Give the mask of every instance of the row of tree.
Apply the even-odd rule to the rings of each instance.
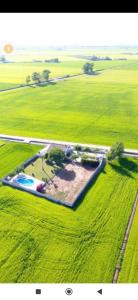
[[[45,69],[42,73],[34,72],[33,71],[32,75],[28,75],[26,78],[26,83],[27,85],[31,84],[32,80],[35,83],[39,84],[44,81],[48,82],[49,80],[49,78],[51,71],[47,69]],[[93,63],[85,63],[83,66],[83,70],[85,74],[92,75],[94,73],[93,69],[94,65]]]
[[[42,82],[43,81],[44,81],[48,82],[49,80],[49,76],[51,72],[50,70],[45,70],[41,73],[35,72],[33,72],[31,76],[29,74],[26,78],[26,83],[27,85],[31,84],[31,81],[33,81],[33,82],[38,84]]]

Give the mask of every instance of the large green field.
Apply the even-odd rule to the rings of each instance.
[[[112,282],[113,275],[120,248],[136,192],[138,183],[138,165],[137,160],[123,158],[120,162],[115,162],[111,165],[107,165],[105,169],[99,176],[84,198],[75,209],[67,208],[53,203],[47,200],[41,199],[24,192],[4,186],[0,186],[0,282],[72,282],[76,283],[103,282]],[[29,157],[39,150],[37,146],[9,143],[4,146],[0,147],[0,177],[4,176],[28,157]]]
[[[0,132],[7,134],[41,137],[48,138],[59,140],[110,145],[117,140],[124,141],[125,147],[134,148],[138,148],[138,131],[137,133],[138,121],[137,117],[138,111],[138,103],[137,99],[138,91],[138,61],[119,61],[110,62],[97,62],[95,67],[98,71],[97,75],[91,76],[87,76],[83,75],[80,77],[70,79],[43,87],[31,87],[18,90],[0,93],[0,110],[1,114],[0,123]]]
[[[138,188],[138,159],[122,158],[121,160],[108,164],[89,189],[82,201],[73,209],[65,207],[6,186],[0,185],[0,282],[46,282],[63,283],[67,282],[80,283],[111,283],[128,221]],[[127,58],[127,60],[98,61],[94,63],[95,76],[82,75],[78,77],[71,78],[41,87],[29,87],[0,93],[0,134],[7,134],[84,143],[89,143],[103,145],[110,145],[119,140],[123,142],[126,148],[138,148],[138,55],[125,54],[122,48],[117,50],[113,49],[108,50],[103,48],[101,53],[98,49],[93,54],[90,49],[41,51],[20,52],[16,55],[10,55],[14,63],[0,64],[0,90],[25,83],[26,76],[35,72],[41,72],[45,69],[51,70],[50,77],[78,74],[82,72],[82,66],[87,61],[76,56],[96,54],[102,56],[108,55],[115,59],[119,57]],[[0,142],[0,179],[37,152],[42,147],[25,144]],[[138,282],[138,245],[137,240],[138,214],[137,210],[124,257],[118,282]],[[62,62],[58,64],[46,63],[34,63],[32,59],[48,59],[57,56]],[[135,47],[132,52],[138,53]]]

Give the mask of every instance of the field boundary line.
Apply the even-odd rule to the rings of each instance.
[[[136,211],[138,203],[138,192],[137,192],[134,203],[133,204],[131,212],[127,226],[124,237],[121,247],[120,253],[118,258],[114,273],[112,283],[117,283],[118,281],[119,274],[121,270],[122,261],[124,256],[130,233]]]

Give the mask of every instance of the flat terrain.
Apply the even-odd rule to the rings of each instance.
[[[133,203],[138,189],[138,160],[125,158],[106,166],[104,170],[98,177],[88,191],[84,198],[75,209],[64,207],[21,191],[0,185],[0,282],[49,282],[60,283],[71,282],[78,283],[107,282],[111,283]],[[90,143],[102,145],[110,145],[119,140],[125,143],[125,148],[138,148],[138,53],[137,49],[131,49],[133,53],[129,55],[130,49],[114,49],[91,50],[93,49],[62,51],[30,51],[30,53],[20,52],[16,55],[12,54],[11,59],[16,62],[5,64],[0,64],[0,89],[12,87],[25,83],[25,77],[33,72],[41,72],[45,69],[51,70],[50,77],[78,74],[82,72],[82,67],[86,60],[77,58],[77,55],[89,55],[96,54],[102,56],[108,55],[114,58],[122,57],[128,59],[124,61],[115,60],[94,62],[95,75],[70,78],[64,81],[42,87],[31,87],[0,93],[0,133],[5,134],[34,137],[84,143]],[[42,147],[12,143],[0,142],[0,178],[12,171],[24,161],[32,156]],[[138,282],[138,244],[137,240],[138,220],[138,209],[132,227],[119,278],[119,282]],[[57,56],[62,62],[58,64],[44,63],[33,63],[32,59],[45,59]],[[42,180],[43,174],[40,170],[40,162],[35,168],[36,176]],[[46,171],[52,177],[52,169],[47,167]],[[30,176],[34,171],[34,167],[30,165]]]
[[[54,177],[53,171],[56,171],[57,169],[57,168],[53,166],[46,163],[46,160],[45,162],[44,160],[42,164],[42,160],[43,159],[39,158],[36,161],[31,164],[26,167],[25,169],[25,173],[31,176],[32,176],[32,174],[38,179],[43,181],[47,180],[52,179],[53,175]]]
[[[27,88],[10,92],[0,93],[0,104],[1,110],[0,127],[0,131],[6,134],[28,136],[32,136],[59,140],[108,145],[113,144],[116,140],[120,140],[124,142],[126,148],[138,148],[138,120],[137,116],[138,112],[138,103],[137,99],[138,91],[138,63],[131,61],[114,61],[115,65],[107,70],[99,71],[97,75],[91,76],[83,76],[66,80],[55,84],[51,84],[47,87]],[[106,68],[108,62],[103,62]]]
[[[75,199],[90,178],[93,173],[94,173],[95,169],[91,167],[84,167],[80,164],[76,163],[69,163],[62,169],[57,173],[57,175],[53,177],[53,183],[47,186],[46,189],[46,194],[52,196],[57,199],[65,200],[71,203],[73,203]]]
[[[24,192],[4,186],[0,186],[0,282],[96,282],[111,282],[115,266],[124,234],[125,229],[137,189],[138,175],[138,165],[137,160],[129,159],[123,159],[119,163],[115,162],[112,166],[108,165],[95,182],[77,208],[73,210],[53,203],[47,200],[41,199]],[[3,176],[17,165],[32,155],[37,151],[38,147],[30,145],[25,145],[12,143],[8,143],[5,147],[0,147],[0,176]]]
[[[14,87],[20,84],[25,84],[26,77],[29,75],[32,75],[33,72],[37,72],[42,73],[43,70],[47,69],[51,71],[50,78],[59,77],[57,76],[72,75],[77,74],[82,72],[82,68],[83,62],[81,61],[69,61],[65,62],[63,61],[59,63],[43,63],[25,62],[27,63],[21,62],[1,64],[0,65],[0,90],[12,87]]]
[[[124,257],[122,265],[122,268],[120,273],[118,282],[123,283],[137,283],[138,281],[138,208],[137,208],[130,234]]]

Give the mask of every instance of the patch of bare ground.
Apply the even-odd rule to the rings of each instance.
[[[78,194],[94,172],[96,168],[89,167],[91,166],[85,167],[78,163],[68,163],[65,168],[59,171],[57,175],[53,178],[53,182],[47,185],[46,190],[46,194],[62,200],[65,200],[70,202],[74,202],[74,200],[77,195]]]

